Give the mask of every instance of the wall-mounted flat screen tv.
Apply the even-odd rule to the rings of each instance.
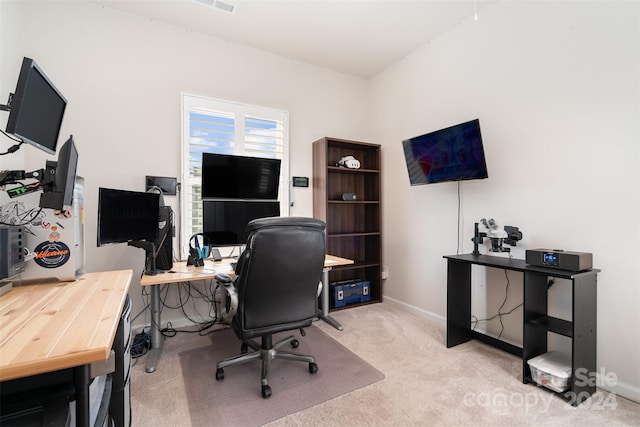
[[[232,199],[277,200],[281,165],[281,159],[251,157],[209,153],[203,153],[202,162],[202,185],[201,195],[202,199]]]
[[[475,119],[467,122],[422,135],[407,139],[402,142],[411,186],[451,181],[471,180],[488,178],[488,175],[479,120]]]
[[[6,132],[14,134],[22,140],[50,154],[55,154],[61,126],[67,102],[63,95],[53,84],[33,59],[24,57],[15,92],[10,98],[8,107],[10,112],[6,127]]]

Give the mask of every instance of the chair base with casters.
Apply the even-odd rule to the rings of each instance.
[[[272,335],[266,335],[261,337],[261,345],[257,342],[253,340],[247,340],[242,343],[241,350],[241,354],[221,361],[217,363],[216,378],[219,381],[225,378],[224,368],[233,365],[246,363],[255,359],[260,359],[262,362],[261,387],[261,393],[263,398],[269,398],[272,392],[267,380],[270,362],[275,359],[282,359],[305,362],[308,362],[308,369],[311,374],[316,374],[318,367],[312,356],[294,353],[281,349],[288,344],[293,348],[297,348],[299,344],[298,340],[292,335],[273,344],[272,341]],[[251,347],[254,351],[247,354],[247,347]]]

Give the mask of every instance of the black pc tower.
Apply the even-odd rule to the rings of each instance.
[[[174,228],[173,219],[173,212],[170,206],[161,206],[159,214],[158,231],[158,235],[154,243],[156,254],[156,270],[171,270],[173,267],[173,232]]]

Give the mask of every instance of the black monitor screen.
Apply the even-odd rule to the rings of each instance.
[[[154,240],[157,236],[158,228],[160,195],[156,193],[139,192],[104,188],[99,188],[97,246],[115,243],[124,243],[139,240]]]
[[[78,153],[72,135],[63,145],[58,154],[58,162],[47,161],[45,173],[53,176],[53,181],[48,185],[43,188],[43,193],[40,199],[40,207],[62,210],[67,209],[72,205],[78,158]]]
[[[202,162],[202,198],[271,200],[277,200],[278,192],[281,160],[277,159],[239,156],[209,153],[203,153]]]
[[[58,139],[67,101],[61,93],[32,59],[24,57],[16,89],[9,104],[10,111],[6,129],[8,133],[14,134],[24,141],[41,149],[50,154],[55,154]]]
[[[234,246],[245,245],[247,238],[247,224],[252,220],[267,217],[276,217],[280,215],[279,202],[275,201],[249,201],[227,200],[205,200],[203,203],[203,232],[207,238],[211,246]]]
[[[402,141],[411,185],[431,184],[446,181],[456,181],[488,178],[488,176],[479,121],[477,119]]]

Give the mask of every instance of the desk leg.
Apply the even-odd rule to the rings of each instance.
[[[74,384],[76,391],[76,425],[82,427],[89,427],[90,423],[90,394],[89,390],[90,378],[90,365],[81,365],[74,368]]]
[[[162,351],[163,339],[160,328],[161,328],[160,299],[160,285],[151,285],[151,301],[150,305],[151,313],[151,328],[150,332],[151,338],[151,348],[148,353],[147,357],[146,370],[147,373],[151,373],[155,371]]]
[[[329,310],[329,272],[330,268],[324,268],[322,274],[322,288],[321,292],[322,306],[322,310],[320,314],[320,319],[324,321],[338,330],[342,331],[343,329],[342,325],[328,314]]]
[[[446,346],[449,348],[468,341],[472,338],[470,326],[471,326],[471,264],[456,261],[449,259],[447,265],[447,323]]]

